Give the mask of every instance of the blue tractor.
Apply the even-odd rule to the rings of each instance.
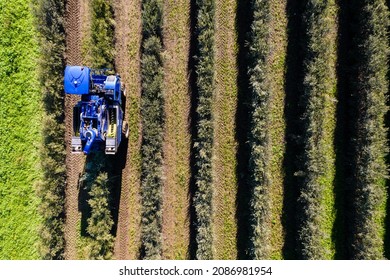
[[[128,125],[123,119],[124,115],[123,110],[122,98],[125,94],[119,75],[108,75],[108,69],[93,70],[87,67],[81,66],[66,66],[64,78],[64,88],[66,94],[81,95],[81,100],[73,107],[73,134],[71,143],[72,153],[81,153],[88,154],[92,151],[104,149],[106,154],[116,154],[123,137],[128,137]]]

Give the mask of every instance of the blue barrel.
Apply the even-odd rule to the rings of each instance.
[[[65,93],[70,94],[79,94],[77,95],[89,94],[90,88],[90,68],[82,66],[66,66],[64,76],[64,87]]]

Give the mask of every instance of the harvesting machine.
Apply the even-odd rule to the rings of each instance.
[[[89,154],[91,151],[104,149],[106,154],[116,154],[123,136],[128,137],[128,125],[123,119],[124,114],[123,109],[122,98],[125,94],[124,88],[122,87],[119,75],[108,75],[108,69],[103,69],[93,70],[87,67],[81,66],[67,66],[65,70],[64,81],[65,94],[81,95],[81,100],[73,107],[73,133],[71,143],[72,153],[80,153]]]

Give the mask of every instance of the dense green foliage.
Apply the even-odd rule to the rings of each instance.
[[[88,157],[88,161],[85,172],[81,180],[81,185],[88,193],[88,199],[87,201],[90,208],[90,215],[87,220],[88,224],[86,230],[91,239],[88,242],[88,259],[111,259],[113,250],[114,240],[114,236],[110,233],[114,224],[111,213],[111,197],[110,193],[111,187],[109,183],[107,174],[104,170],[106,165],[104,153],[96,153],[95,155]]]
[[[259,0],[252,0],[253,20],[251,24],[249,54],[249,67],[248,71],[251,93],[250,113],[251,117],[250,130],[248,141],[250,148],[249,166],[250,178],[250,184],[253,191],[250,204],[251,224],[252,230],[250,240],[251,244],[250,249],[250,257],[254,259],[264,259],[269,258],[270,246],[268,241],[270,237],[270,228],[269,224],[270,216],[270,201],[269,192],[271,181],[269,172],[270,164],[269,129],[270,103],[271,93],[267,63],[270,55],[269,36],[270,5],[269,1]]]
[[[196,76],[196,84],[198,92],[196,110],[196,134],[194,143],[195,169],[194,179],[195,178],[196,189],[193,202],[196,214],[196,240],[197,246],[196,259],[213,259],[212,244],[212,203],[213,185],[212,170],[213,138],[214,134],[212,106],[213,94],[215,89],[214,72],[215,61],[214,54],[215,5],[215,0],[196,0],[197,9],[196,34],[197,43]]]
[[[141,102],[142,137],[141,152],[141,185],[142,207],[141,227],[142,257],[146,259],[161,259],[161,226],[162,174],[164,114],[163,77],[163,63],[161,55],[162,49],[161,33],[162,19],[162,0],[144,0],[142,3],[142,23],[141,76],[142,89]]]
[[[303,18],[305,34],[304,57],[304,69],[303,92],[301,100],[304,114],[302,120],[304,128],[303,140],[304,150],[301,168],[302,182],[299,192],[298,205],[298,253],[302,259],[322,259],[333,258],[334,250],[331,238],[334,219],[333,206],[333,190],[335,155],[333,144],[335,118],[336,58],[336,31],[335,27],[336,21],[336,9],[334,1],[309,1],[305,5]]]
[[[95,152],[87,157],[86,169],[80,180],[80,185],[88,195],[87,202],[89,206],[89,215],[87,219],[87,224],[86,231],[88,234],[85,245],[87,248],[87,258],[104,260],[111,259],[113,255],[114,241],[114,237],[112,233],[114,222],[113,217],[111,212],[112,208],[112,196],[111,192],[114,185],[114,180],[109,178],[108,173],[113,168],[110,163],[110,158],[106,157],[103,152]]]
[[[389,20],[389,12],[384,0],[364,0],[357,8],[358,29],[355,35],[356,45],[353,54],[357,62],[352,87],[355,93],[353,97],[353,114],[356,119],[354,130],[352,166],[353,211],[352,220],[352,236],[350,252],[350,259],[383,259],[383,246],[385,203],[386,199],[385,180],[388,175],[385,159],[388,152],[387,136],[387,128],[385,128],[384,118],[388,110],[387,105],[388,82],[386,77],[389,70],[388,66],[389,44],[388,34]]]
[[[39,160],[39,146],[41,139],[41,129],[42,109],[36,65],[39,57],[38,43],[36,39],[37,33],[34,27],[33,18],[28,1],[24,0],[9,1],[1,0],[0,7],[0,140],[0,259],[34,259],[39,258],[37,243],[39,239],[38,228],[41,222],[41,218],[37,211],[39,203],[34,188],[42,176],[42,171],[38,164]]]
[[[109,203],[110,201],[110,191],[107,182],[107,173],[100,173],[94,182],[89,193],[90,198],[87,202],[91,208],[91,216],[88,220],[88,224],[87,231],[94,240],[91,245],[89,259],[111,259],[113,250],[114,238],[112,234],[110,233],[114,222],[113,221],[111,215]]]
[[[65,43],[64,20],[64,13],[65,9],[63,1],[51,0],[38,1],[35,11],[37,20],[36,23],[40,36],[41,57],[40,62],[40,78],[43,90],[43,99],[45,114],[43,121],[43,141],[41,153],[41,162],[44,174],[44,179],[41,183],[38,192],[41,199],[40,211],[44,221],[40,231],[41,239],[40,251],[43,259],[63,259],[64,255],[64,211],[65,195],[64,191],[65,187],[65,155],[64,128],[63,124],[64,118],[63,108],[64,104],[63,93],[63,76]]]
[[[113,5],[112,0],[92,0],[90,4],[92,8],[91,45],[88,46],[92,48],[91,50],[92,62],[91,67],[96,68],[105,68],[114,69],[115,45],[115,25]]]
[[[86,168],[81,181],[83,187],[88,193],[89,198],[88,203],[90,207],[90,215],[87,219],[87,232],[91,238],[87,239],[88,255],[88,259],[111,259],[113,254],[114,242],[114,237],[112,233],[112,228],[114,223],[111,211],[111,191],[114,186],[112,185],[115,180],[109,177],[115,167],[112,163],[115,157],[106,156],[103,151],[97,151],[88,156],[86,162]],[[93,47],[91,53],[91,67],[96,68],[106,68],[113,69],[114,65],[114,55],[115,45],[114,41],[115,27],[113,8],[111,0],[95,0],[91,2],[92,12],[91,40]]]

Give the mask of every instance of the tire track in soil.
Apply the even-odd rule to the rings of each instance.
[[[272,229],[269,243],[271,247],[269,259],[283,259],[283,252],[284,236],[282,223],[284,190],[283,189],[283,159],[285,152],[285,144],[284,142],[286,125],[284,121],[284,113],[285,91],[284,77],[287,42],[287,19],[286,10],[287,0],[275,1],[270,3],[271,22],[270,27],[270,46],[272,51],[269,61],[269,67],[271,75],[271,93],[272,91],[270,114],[270,139],[272,150],[270,158],[270,175],[272,184],[270,189],[271,213],[271,219],[272,223],[268,226]]]
[[[216,94],[213,105],[214,115],[214,154],[213,163],[214,169],[213,173],[214,179],[213,215],[214,229],[214,259],[236,259],[237,253],[237,224],[236,215],[237,179],[236,170],[237,161],[236,157],[237,149],[237,142],[235,138],[236,124],[235,120],[238,94],[237,83],[238,70],[236,60],[238,50],[237,43],[237,32],[235,27],[237,4],[235,0],[216,0],[216,10],[215,41],[216,55],[215,64]]]
[[[114,247],[114,259],[137,259],[139,254],[140,242],[140,152],[141,143],[139,101],[140,103],[140,54],[141,32],[141,19],[140,2],[135,0],[114,0],[114,8],[116,25],[115,29],[116,45],[115,44],[116,54],[115,63],[116,71],[121,75],[122,81],[126,88],[126,105],[125,118],[129,124],[129,135],[125,166],[122,173],[122,183],[120,195],[116,236]]]
[[[164,153],[164,164],[163,169],[164,173],[163,196],[163,221],[162,225],[163,247],[163,259],[188,259],[189,239],[189,202],[190,156],[189,112],[190,104],[188,73],[188,60],[190,33],[189,24],[190,0],[164,0],[164,13],[163,36],[165,52],[164,71],[165,110]]]
[[[65,211],[65,259],[77,259],[77,239],[78,237],[77,226],[81,216],[78,210],[79,178],[83,169],[85,160],[83,154],[72,154],[70,145],[71,143],[73,120],[72,118],[74,105],[79,101],[80,97],[76,96],[65,95],[65,130],[66,152],[66,168]],[[66,61],[68,65],[76,65],[82,63],[81,46],[81,22],[80,18],[81,14],[80,4],[80,0],[70,0],[66,2],[65,28],[66,38]]]

